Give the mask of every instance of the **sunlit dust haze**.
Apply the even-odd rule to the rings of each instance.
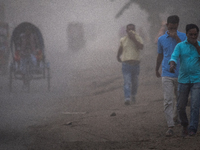
[[[170,140],[165,135],[166,122],[164,120],[163,107],[162,78],[157,78],[155,74],[155,68],[157,56],[157,45],[156,40],[162,24],[166,20],[169,15],[178,15],[180,19],[178,31],[185,32],[185,25],[189,23],[194,23],[199,25],[200,21],[199,17],[199,1],[191,0],[178,1],[172,0],[0,0],[0,27],[8,23],[8,40],[3,44],[8,45],[8,57],[5,62],[5,72],[2,73],[2,62],[1,52],[3,45],[2,31],[0,28],[0,145],[0,149],[17,150],[38,149],[47,150],[55,149],[57,150],[74,145],[75,149],[85,144],[86,149],[93,144],[92,150],[104,144],[112,149],[136,149],[137,145],[144,149],[167,149],[166,144]],[[30,92],[25,91],[22,80],[17,80],[11,71],[15,70],[12,64],[13,56],[11,44],[13,32],[23,22],[34,24],[38,28],[42,35],[44,42],[44,54],[45,62],[39,71],[48,70],[41,73],[42,77],[31,81],[30,84]],[[144,42],[144,49],[140,51],[140,65],[139,84],[136,99],[136,104],[132,104],[128,106],[124,105],[124,99],[122,65],[116,58],[120,42],[120,38],[126,35],[126,25],[131,23],[135,24],[136,31],[142,38]],[[184,140],[179,140],[180,136],[175,135],[176,140],[171,140],[169,145],[169,149],[173,146],[179,147],[179,145],[184,146]],[[191,142],[190,146],[194,145],[193,142],[198,141],[198,135],[196,140],[190,138],[186,144]],[[10,83],[12,83],[12,91],[9,91]],[[22,31],[20,31],[16,37],[20,37]],[[21,75],[21,68],[17,72]],[[158,147],[159,141],[162,148]],[[51,78],[46,78],[47,74]],[[31,72],[29,77],[32,79]],[[174,134],[178,133],[175,129]],[[167,30],[164,23],[165,31]],[[37,47],[41,46],[40,42]],[[48,89],[50,84],[50,92]]]
[[[65,111],[70,108],[72,112],[82,106],[74,108],[67,104],[66,97],[84,96],[91,94],[91,90],[97,87],[101,79],[106,79],[110,80],[110,78],[122,79],[121,75],[121,64],[117,62],[116,57],[120,38],[125,34],[125,26],[130,23],[135,23],[137,32],[144,35],[146,43],[150,43],[149,36],[149,32],[150,28],[148,20],[148,15],[145,11],[140,9],[139,5],[133,4],[123,14],[120,18],[114,18],[125,3],[125,1],[118,0],[114,3],[109,0],[21,0],[0,0],[0,4],[4,10],[4,14],[1,21],[9,24],[9,39],[14,29],[22,22],[30,22],[39,28],[44,38],[46,60],[50,63],[51,79],[51,91],[46,93],[46,80],[31,81],[31,93],[21,92],[22,82],[13,80],[14,89],[12,93],[8,93],[8,77],[4,76],[1,80],[1,99],[2,107],[0,111],[1,115],[0,128],[17,128],[26,127],[37,123],[38,120],[44,120],[60,111],[60,104]],[[151,50],[145,48],[142,53],[141,56],[151,53]],[[120,88],[123,86],[120,83]],[[95,93],[102,93],[98,91]]]
[[[30,22],[37,26],[41,31],[44,38],[47,58],[50,62],[52,67],[57,66],[51,69],[54,74],[54,72],[60,77],[52,77],[56,80],[62,79],[67,81],[67,79],[63,79],[61,71],[70,67],[74,70],[78,69],[93,68],[95,71],[95,66],[110,65],[115,62],[116,54],[119,44],[120,34],[124,28],[129,23],[134,23],[136,26],[136,30],[141,31],[148,37],[148,32],[149,28],[147,18],[148,16],[145,11],[140,9],[138,5],[131,5],[131,9],[126,10],[121,18],[116,19],[115,16],[124,4],[124,1],[111,2],[110,0],[95,1],[93,0],[70,0],[66,1],[62,0],[42,0],[38,1],[28,0],[19,0],[15,1],[11,0],[4,1],[5,9],[5,22],[8,22],[10,26],[10,33],[19,24],[22,22]],[[68,29],[70,24],[80,24],[76,29],[78,36],[82,35],[79,40],[77,37],[75,44],[74,49],[71,49],[69,39],[70,34]],[[67,71],[64,75],[70,74],[71,71]],[[80,46],[75,46],[80,44],[80,41],[84,43]]]

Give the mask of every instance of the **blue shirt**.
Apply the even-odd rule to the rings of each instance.
[[[178,44],[177,45],[171,57],[170,61],[174,61],[177,64],[178,59],[180,58],[180,68],[179,72],[178,81],[180,83],[195,83],[200,82],[200,56],[198,53],[196,48],[186,40]],[[200,45],[200,43],[198,40],[198,44]]]
[[[167,30],[164,35],[163,35],[158,38],[158,42],[157,47],[158,45],[157,51],[159,54],[163,54],[162,69],[162,74],[161,76],[176,78],[178,77],[179,69],[179,63],[178,61],[175,73],[170,73],[169,68],[170,70],[170,68],[169,64],[168,64],[175,47],[177,44],[176,40],[168,35]],[[186,34],[181,32],[177,31],[177,35],[178,35],[181,41],[183,41],[187,39]]]

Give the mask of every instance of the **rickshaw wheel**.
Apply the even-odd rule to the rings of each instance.
[[[44,80],[46,78],[46,74],[45,70],[46,72],[45,64],[45,60],[43,58],[42,63],[43,63],[42,74]]]
[[[27,67],[26,70],[27,71],[26,73],[26,77],[27,89],[28,94],[30,92],[30,88],[31,76],[31,68],[30,61],[27,66],[25,67]]]
[[[43,77],[44,80],[45,78],[45,66],[42,71]]]
[[[49,63],[47,63],[47,82],[48,86],[47,84],[48,88],[48,91],[50,91],[50,85],[51,87],[50,82],[50,78],[51,78],[50,74],[50,70]]]
[[[12,92],[12,87],[13,73],[13,69],[12,65],[13,67],[12,63],[9,68],[9,92]]]

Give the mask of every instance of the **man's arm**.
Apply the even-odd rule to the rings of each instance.
[[[179,43],[181,42],[181,40],[177,34],[176,33],[175,38],[176,42]]]
[[[177,34],[177,32],[168,32],[168,35],[176,40],[177,43],[180,43],[181,41],[181,40]]]
[[[117,60],[120,62],[121,62],[121,58],[120,57],[122,54],[123,49],[121,45],[118,50],[117,56]]]
[[[180,45],[178,44],[175,48],[173,53],[172,53],[170,61],[169,59],[170,70],[168,70],[172,73],[175,73],[176,67],[177,62],[180,56]]]
[[[157,77],[161,77],[159,70],[161,64],[163,59],[163,53],[159,53],[157,57],[156,65],[156,69],[155,72],[156,70],[156,75]]]
[[[200,46],[199,46],[197,41],[194,45],[197,50],[198,54],[200,55]]]
[[[134,33],[130,31],[129,30],[128,35],[132,41],[136,44],[137,48],[137,49],[141,49],[142,51],[143,47],[143,44],[138,41],[135,36],[135,33]]]

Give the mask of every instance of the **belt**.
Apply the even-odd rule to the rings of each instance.
[[[122,61],[125,63],[133,65],[139,64],[141,62],[138,60],[129,60],[127,61]]]

